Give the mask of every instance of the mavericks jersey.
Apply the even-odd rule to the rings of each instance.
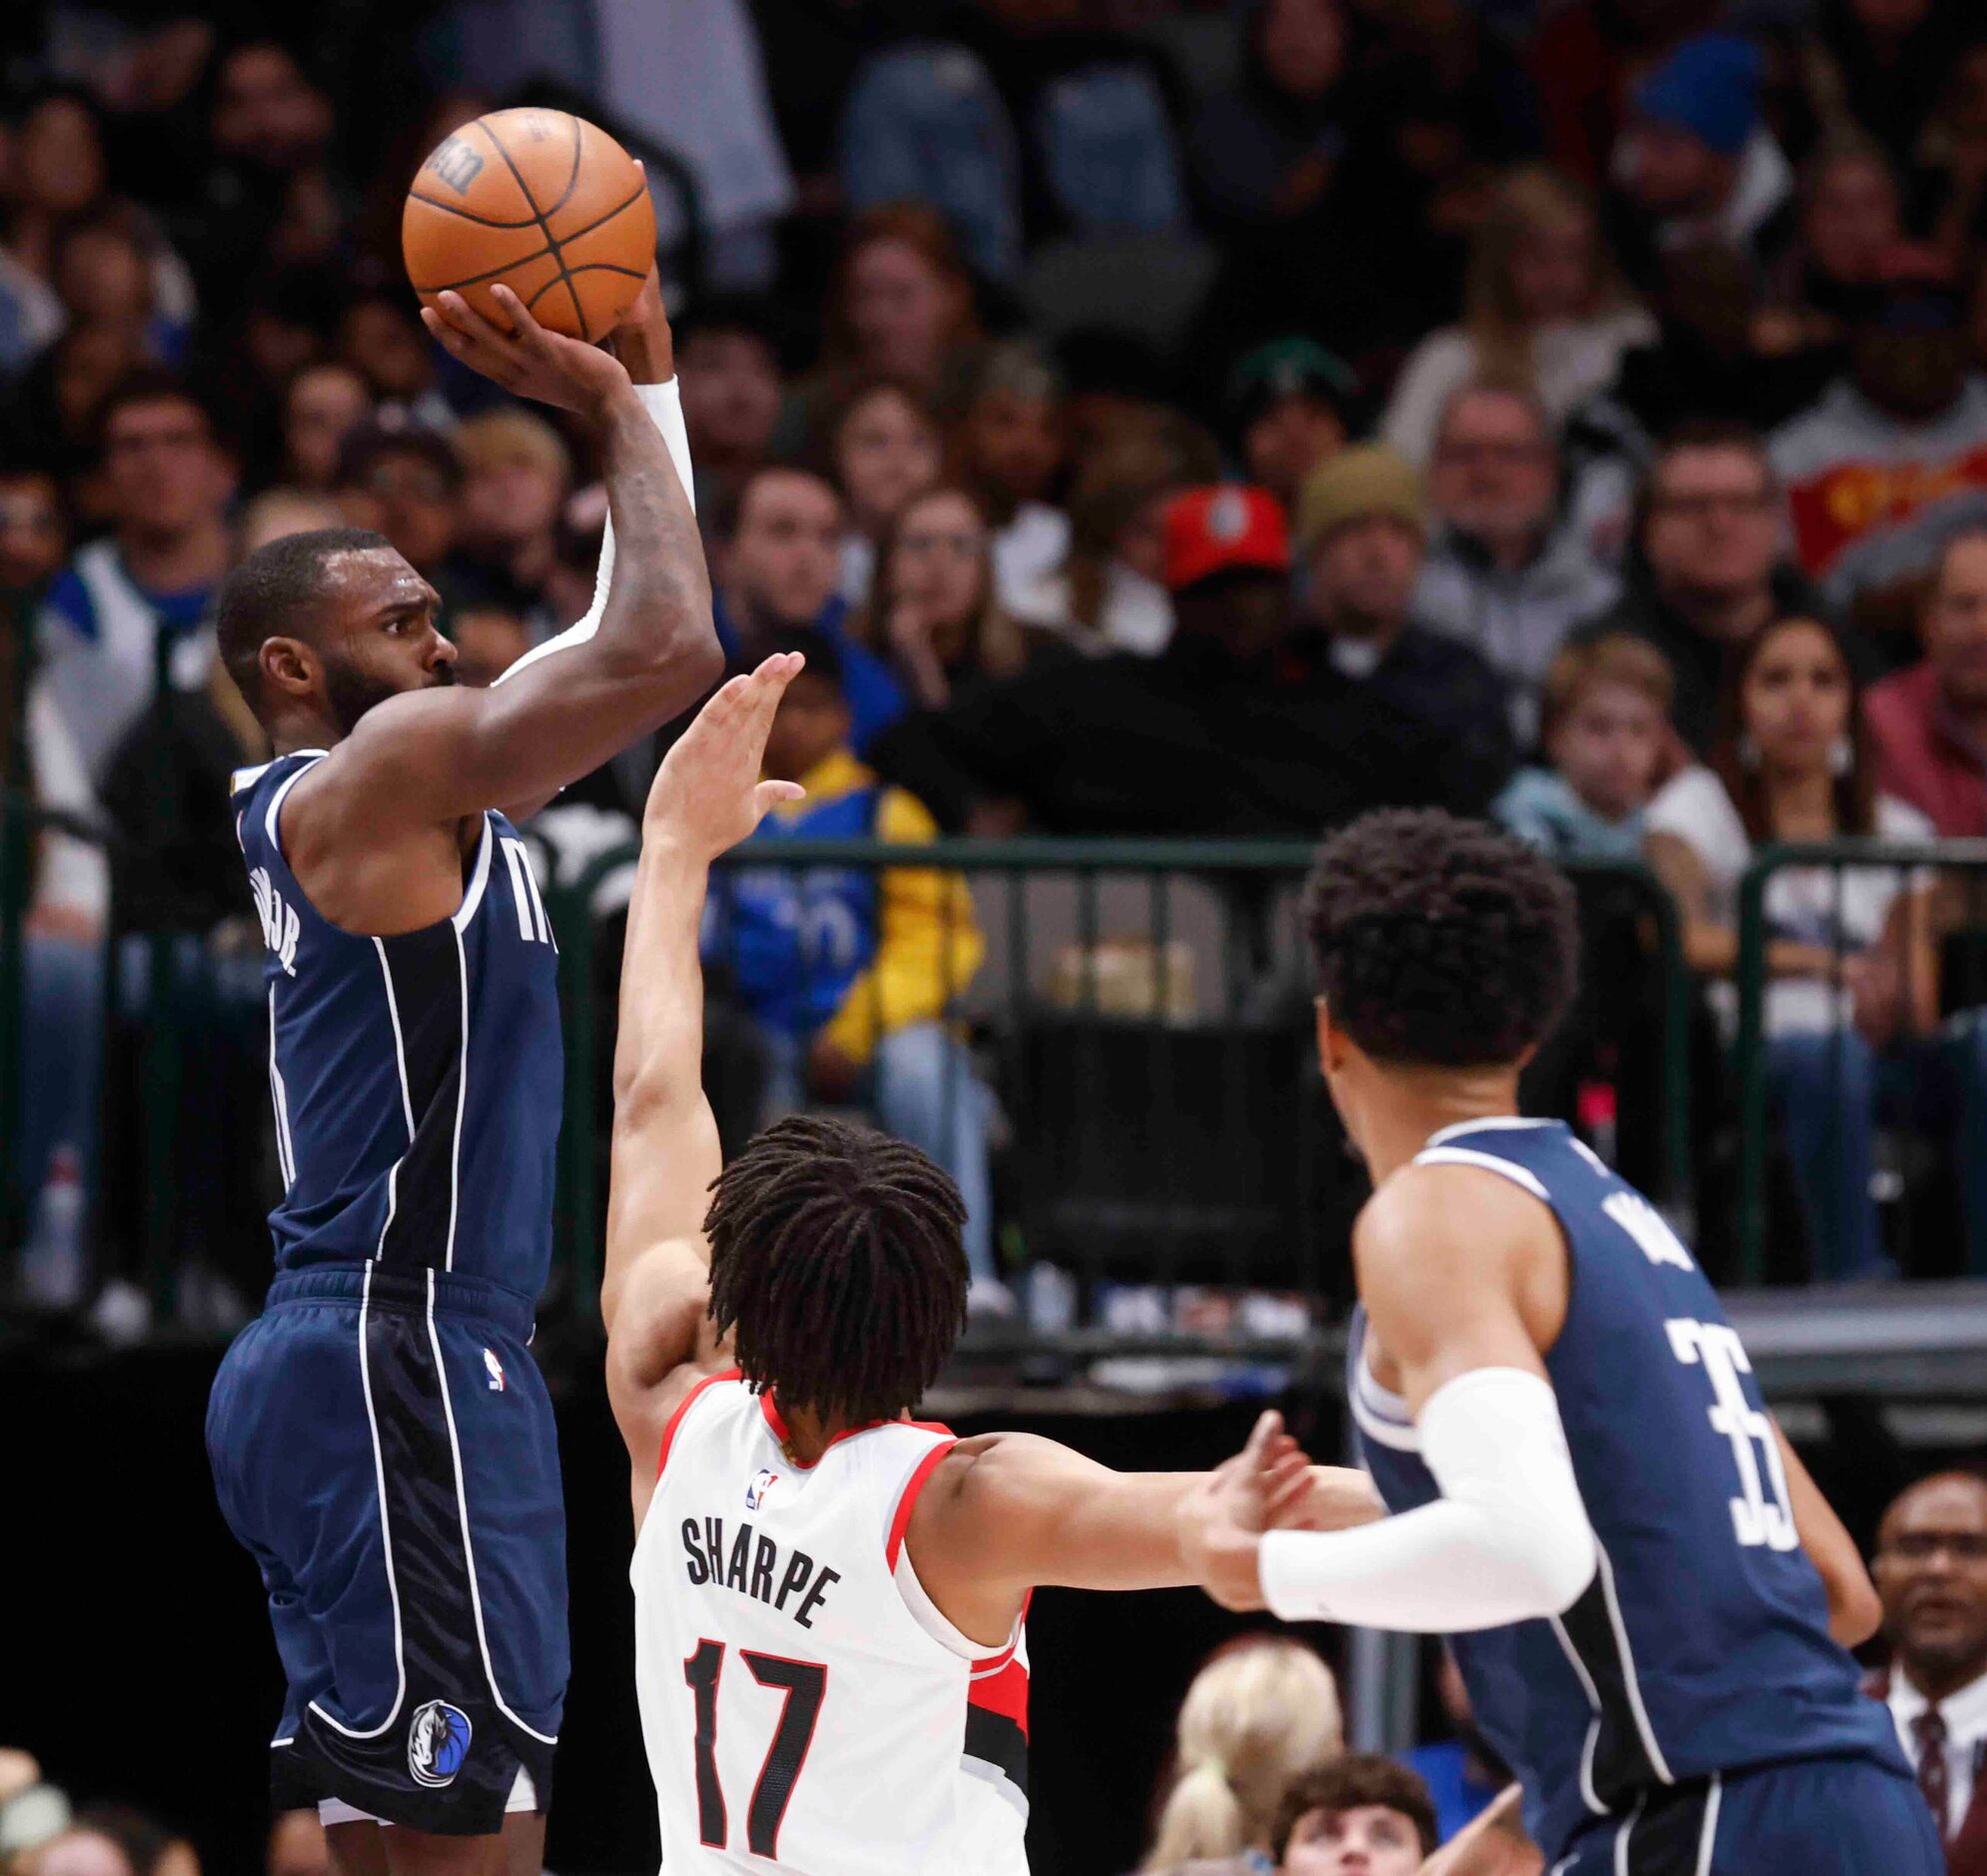
[[[1589,1822],[1627,1817],[1651,1788],[1789,1760],[1862,1757],[1908,1777],[1886,1709],[1861,1693],[1853,1659],[1830,1638],[1824,1585],[1800,1546],[1774,1432],[1746,1356],[1711,1287],[1658,1212],[1558,1123],[1507,1119],[1471,1122],[1436,1134],[1416,1163],[1471,1165],[1509,1179],[1552,1209],[1568,1247],[1569,1300],[1563,1330],[1544,1359],[1600,1559],[1594,1581],[1566,1613],[1452,1637],[1479,1726],[1523,1782],[1527,1827],[1550,1863]],[[1366,1463],[1391,1511],[1404,1511],[1439,1497],[1402,1401],[1379,1387],[1366,1363],[1364,1317],[1355,1317],[1348,1387]]]
[[[658,1482],[636,1541],[630,1571],[636,1606],[636,1679],[645,1746],[658,1799],[664,1867],[668,1872],[791,1872],[795,1876],[899,1876],[917,1870],[956,1876],[1025,1876],[1027,1664],[1020,1623],[1006,1648],[992,1653],[959,1632],[925,1596],[903,1542],[917,1494],[955,1440],[943,1426],[891,1421],[843,1435],[809,1468],[787,1459],[777,1408],[733,1374],[703,1382],[679,1407],[663,1437]]]
[[[548,1272],[554,1163],[563,1078],[554,945],[522,842],[501,814],[486,813],[458,912],[438,925],[386,939],[357,935],[330,923],[314,909],[284,860],[279,821],[287,792],[326,751],[302,751],[235,775],[231,807],[267,945],[265,972],[271,1023],[269,1071],[284,1194],[271,1219],[278,1270],[370,1261],[464,1273],[536,1300]]]

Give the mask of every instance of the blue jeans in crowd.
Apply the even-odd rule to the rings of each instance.
[[[23,1276],[32,1295],[47,1303],[74,1303],[83,1295],[87,1275],[83,1266],[87,1202],[94,1185],[104,1009],[104,949],[100,942],[29,934],[24,941],[24,1000],[19,1091],[18,1173],[30,1220]],[[58,1166],[64,1193],[59,1207],[43,1203],[44,1183]]]
[[[879,1041],[860,1096],[883,1130],[919,1148],[957,1183],[965,1204],[964,1246],[973,1279],[992,1280],[996,1275],[992,1247],[992,1211],[988,1140],[993,1097],[973,1071],[969,1052],[938,1022],[923,1022],[884,1034]],[[811,1037],[758,1026],[765,1053],[762,1125],[810,1106],[804,1069]]]
[[[1873,1188],[1875,1131],[1881,1119],[1940,1139],[1957,1167],[1969,1271],[1987,1275],[1987,1011],[1956,1016],[1932,1037],[1880,1056],[1853,1026],[1838,1031],[1770,1038],[1766,1050],[1766,1078],[1792,1166],[1819,1280],[1841,1281],[1895,1276],[1895,1267],[1884,1252]]]

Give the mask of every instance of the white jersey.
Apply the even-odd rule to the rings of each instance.
[[[955,1436],[931,1423],[887,1422],[842,1436],[809,1468],[787,1459],[777,1408],[732,1374],[702,1383],[679,1407],[661,1441],[657,1487],[635,1544],[636,1679],[645,1744],[658,1799],[664,1868],[669,1872],[739,1871],[800,1876],[1025,1876],[1027,1664],[1021,1624],[996,1654],[961,1634],[924,1594],[903,1541],[914,1501]]]

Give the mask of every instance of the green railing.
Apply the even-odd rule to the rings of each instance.
[[[1740,1276],[1747,1285],[1762,1282],[1767,1274],[1769,1125],[1766,1007],[1771,983],[1766,897],[1772,878],[1790,868],[1814,869],[1832,875],[1831,910],[1838,959],[1848,956],[1842,914],[1848,874],[1861,870],[1898,875],[1900,890],[1911,883],[1910,876],[1935,874],[1943,881],[1987,882],[1987,840],[1940,840],[1907,844],[1868,838],[1770,845],[1757,856],[1740,881],[1738,897],[1737,1012],[1734,1064],[1739,1091],[1738,1246]],[[1963,918],[1942,917],[1943,936],[1953,937],[1968,928],[1987,929],[1982,901],[1971,885]],[[1914,897],[1906,900],[1906,917],[1941,918],[1932,908],[1918,908]],[[1987,974],[1982,974],[1974,994],[1987,1004]],[[1907,1003],[1912,987],[1907,976],[1904,988]],[[1907,972],[1914,948],[1906,945]]]
[[[1305,1240],[1297,1253],[1307,1289],[1317,1285],[1324,1234],[1347,1223],[1303,1202],[1338,1178],[1344,1155],[1319,1151],[1337,1140],[1310,1055],[1306,973],[1296,891],[1315,854],[1309,843],[1025,839],[1008,842],[947,840],[918,848],[864,841],[754,843],[725,857],[719,869],[939,869],[969,878],[996,956],[956,1007],[979,1018],[1007,1069],[1009,1110],[1029,1080],[1026,1040],[1062,1023],[1061,1047],[1100,1092],[1134,1075],[1151,1116],[1118,1115],[1124,1129],[1180,1127],[1191,1158],[1198,1123],[1174,1121],[1182,1104],[1207,1117],[1222,1153],[1245,1163],[1266,1130],[1283,1139],[1286,1108],[1299,1114],[1287,1133],[1295,1163],[1269,1172],[1286,1191],[1268,1212],[1232,1193],[1167,1209],[1173,1157],[1163,1152],[1150,1192],[1129,1168],[1122,1193],[1040,1190],[1067,1169],[1059,1135],[1007,1158],[1025,1251],[1090,1233],[1119,1240],[1154,1233],[1149,1281],[1167,1282],[1194,1268],[1196,1244],[1222,1229],[1261,1238],[1274,1220]],[[559,1250],[582,1309],[596,1292],[600,1244],[601,1002],[592,900],[602,881],[638,859],[633,843],[603,854],[547,896],[561,949],[569,1085],[560,1163]],[[1601,894],[1644,929],[1657,983],[1651,1088],[1658,1144],[1645,1180],[1674,1209],[1686,1210],[1689,1187],[1689,984],[1672,900],[1642,867],[1597,865],[1571,869],[1583,895]],[[1100,984],[1100,944],[1127,935],[1146,946],[1158,978],[1150,1014],[1112,1020]],[[1168,1018],[1175,941],[1196,919],[1218,954],[1212,1022]],[[1073,950],[1075,999],[1046,999],[1030,886],[1062,880],[1074,891],[1060,935]],[[1125,1056],[1143,1048],[1149,1073]],[[1082,1188],[1094,1162],[1068,1182]]]

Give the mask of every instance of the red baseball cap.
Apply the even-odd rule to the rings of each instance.
[[[1165,562],[1164,579],[1169,589],[1178,590],[1218,573],[1240,569],[1287,573],[1292,565],[1289,532],[1284,510],[1274,497],[1259,487],[1230,483],[1189,489],[1171,500],[1164,513]]]

